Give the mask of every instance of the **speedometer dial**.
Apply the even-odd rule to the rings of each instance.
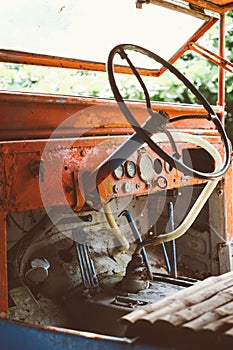
[[[139,166],[140,176],[143,181],[147,183],[148,182],[149,182],[153,179],[154,171],[153,163],[151,159],[148,155],[143,155],[140,160],[139,162]]]
[[[130,177],[131,178],[133,178],[136,174],[136,166],[134,162],[132,161],[127,161],[125,164],[126,175]]]

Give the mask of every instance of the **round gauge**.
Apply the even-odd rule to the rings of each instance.
[[[156,173],[156,174],[160,174],[162,171],[162,163],[160,159],[158,158],[157,157],[154,161],[154,169]]]
[[[154,168],[153,163],[151,159],[148,155],[143,155],[140,160],[139,162],[139,166],[140,176],[143,181],[147,183],[148,182],[150,182],[153,178],[154,172]]]
[[[123,177],[124,173],[124,169],[123,165],[118,166],[114,171],[113,174],[116,179],[119,179]]]
[[[169,173],[172,171],[173,167],[167,162],[164,163],[166,164],[164,164],[166,172]]]
[[[136,174],[136,166],[134,162],[132,161],[127,161],[125,164],[125,168],[127,176],[130,176],[128,177],[133,178]]]

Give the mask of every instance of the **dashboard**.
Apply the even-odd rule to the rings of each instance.
[[[123,143],[128,136],[100,136],[95,138],[89,137],[83,137],[78,140],[60,139],[52,140],[48,143],[43,140],[36,140],[5,144],[1,145],[1,160],[4,165],[1,176],[3,185],[0,194],[0,206],[6,211],[15,212],[58,205],[69,205],[75,212],[86,208],[86,194],[84,190],[86,175],[98,166]],[[206,182],[182,173],[172,167],[151,150],[145,143],[128,158],[122,161],[120,165],[107,176],[96,188],[102,205],[114,198],[129,196],[139,196],[157,192]],[[205,171],[211,171],[214,167],[209,156],[201,149],[188,143],[177,142],[178,151],[184,162],[192,162],[193,166]],[[221,140],[212,136],[211,141],[221,152]],[[163,142],[162,147],[168,152],[172,152],[169,142]]]

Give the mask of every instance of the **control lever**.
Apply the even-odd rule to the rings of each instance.
[[[76,237],[77,239],[77,230],[73,230],[73,238],[76,251],[78,260],[79,262],[81,275],[84,286],[84,295],[89,296],[89,297],[94,293],[98,291],[99,287],[98,277],[97,276],[94,265],[91,255],[90,247],[86,244],[82,244],[77,242]],[[80,231],[78,234],[80,238]]]
[[[142,238],[140,233],[131,214],[128,210],[124,210],[120,215],[125,215],[127,219],[136,239],[138,240],[136,241],[140,243],[142,242]],[[171,274],[175,277],[177,273],[177,271],[175,275],[174,269],[176,271],[175,267],[172,269],[170,264],[168,255],[165,244],[161,243],[162,247],[165,261],[167,269],[169,275]],[[147,254],[145,249],[144,246],[141,250],[141,254],[143,258],[143,260],[146,266],[148,271],[148,275],[151,280],[153,280],[153,276]],[[175,252],[174,249],[171,253]],[[174,223],[174,217],[173,219],[173,225]],[[174,256],[175,253],[172,255]],[[175,257],[174,260],[172,261],[175,261]]]
[[[176,250],[176,245],[175,240],[173,240],[169,243],[171,244],[171,249],[172,261],[170,275],[175,278],[177,278],[177,267]],[[170,202],[168,204],[169,223],[169,232],[174,231],[175,227],[174,220],[174,211],[173,204],[174,203]]]
[[[131,214],[129,210],[125,210],[119,214],[119,216],[124,215],[126,218],[134,235],[134,236],[138,243],[140,243],[142,242],[142,238],[140,233]],[[141,254],[143,258],[144,263],[147,269],[149,278],[151,280],[153,280],[153,276],[151,268],[146,251],[144,247],[141,250]]]

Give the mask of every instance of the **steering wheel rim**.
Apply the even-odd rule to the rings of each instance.
[[[112,91],[120,109],[130,124],[143,141],[147,143],[151,149],[172,166],[184,173],[195,177],[208,180],[215,179],[224,175],[230,166],[230,145],[226,133],[220,120],[206,99],[184,75],[168,62],[156,54],[144,48],[137,45],[127,44],[121,44],[114,47],[109,54],[107,64],[107,69],[109,81]],[[219,171],[207,173],[196,170],[188,166],[177,158],[179,157],[172,156],[156,144],[151,138],[150,126],[153,126],[158,131],[164,131],[165,125],[167,123],[172,123],[179,120],[189,119],[192,118],[202,118],[213,122],[221,137],[223,144],[225,157],[223,167]],[[135,51],[147,56],[161,64],[179,79],[196,97],[202,105],[209,115],[205,116],[189,116],[191,115],[177,117],[167,120],[159,113],[152,111],[149,94],[143,81],[136,69],[128,57],[124,50],[128,50]],[[120,55],[122,59],[126,59],[131,69],[135,75],[143,89],[146,99],[147,110],[148,110],[150,116],[145,123],[141,126],[134,117],[125,103],[123,98],[117,86],[114,74],[114,66],[113,61],[116,54]],[[153,118],[157,116],[157,120]]]

